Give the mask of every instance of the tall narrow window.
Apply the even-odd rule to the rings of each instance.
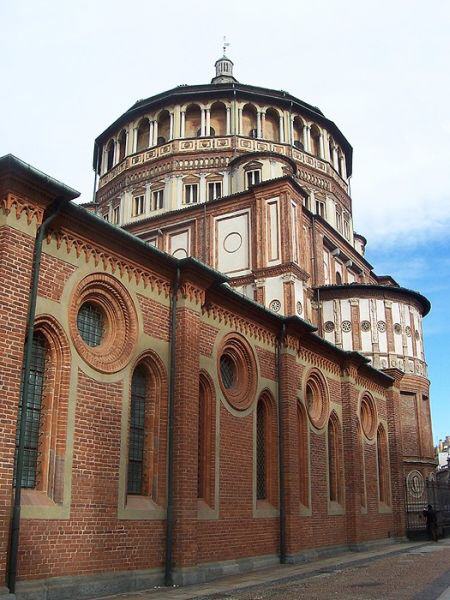
[[[198,184],[186,184],[184,187],[184,193],[185,191],[184,198],[185,204],[193,204],[198,202]]]
[[[266,499],[267,495],[267,485],[266,478],[267,474],[266,463],[266,429],[267,423],[266,412],[266,408],[263,401],[259,401],[257,409],[257,421],[256,442],[257,446],[256,450],[257,458],[256,471],[257,499],[260,500]]]
[[[309,506],[309,472],[308,449],[308,437],[306,412],[304,406],[298,401],[297,407],[298,429],[298,454],[299,476],[299,499],[301,504],[306,507]]]
[[[113,208],[112,215],[112,223],[115,224],[119,224],[120,216],[120,208],[121,207],[117,206]]]
[[[329,486],[329,500],[332,502],[341,502],[341,490],[340,457],[340,438],[339,425],[335,414],[331,414],[328,424],[328,464]]]
[[[379,501],[385,504],[390,504],[389,499],[389,475],[388,454],[386,434],[382,425],[379,425],[377,432],[377,459],[378,475]]]
[[[135,196],[133,199],[133,209],[132,216],[136,216],[140,215],[144,213],[144,195],[138,195],[140,196]]]
[[[325,218],[326,214],[325,202],[318,200],[316,200],[316,214],[317,214],[323,218]]]
[[[144,461],[145,439],[146,413],[148,382],[147,374],[144,367],[140,366],[135,369],[133,374],[131,386],[131,402],[130,419],[129,442],[128,473],[127,490],[129,494],[142,494],[144,481]]]
[[[248,188],[261,182],[261,170],[259,169],[255,170],[247,171],[246,175],[247,179],[247,186]]]
[[[45,379],[45,374],[47,351],[47,343],[43,334],[38,332],[34,334],[32,345],[32,355],[30,369],[28,398],[26,402],[25,423],[25,440],[23,464],[23,469],[21,481],[21,487],[28,488],[33,488],[36,486],[37,464],[39,445],[39,438],[41,414]],[[16,459],[17,454],[22,413],[20,405],[19,410],[16,434]]]
[[[163,201],[164,191],[163,189],[159,189],[154,191],[152,197],[153,200],[152,205],[152,210],[159,210],[163,208]]]
[[[208,199],[209,201],[214,200],[221,197],[222,195],[222,182],[218,181],[214,181],[216,182],[209,182],[208,185]]]

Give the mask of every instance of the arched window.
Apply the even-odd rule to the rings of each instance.
[[[252,137],[257,138],[257,111],[255,107],[251,104],[247,104],[243,107],[242,114],[242,136]]]
[[[21,487],[26,488],[35,488],[37,481],[37,471],[41,417],[44,391],[46,366],[48,351],[48,345],[45,337],[41,332],[36,332],[33,337],[29,382],[29,391],[26,404],[25,421],[25,443],[23,457],[23,469],[21,481]],[[22,417],[21,405],[19,405],[18,423],[16,433],[16,456],[18,451],[19,435]]]
[[[136,151],[142,151],[150,146],[150,141],[149,137],[150,133],[150,124],[148,118],[141,120],[138,126],[137,133],[137,144]]]
[[[296,116],[293,121],[293,145],[302,151],[304,148],[304,124],[302,120],[299,116]]]
[[[143,494],[144,486],[144,481],[145,443],[147,418],[148,388],[148,379],[146,371],[144,367],[140,364],[134,371],[131,384],[131,398],[130,415],[129,436],[128,467],[127,490],[128,494]]]
[[[309,467],[308,444],[308,439],[307,418],[305,409],[302,403],[298,401],[297,406],[298,434],[298,453],[299,475],[299,495],[300,503],[307,508],[309,505]]]
[[[358,445],[359,457],[361,472],[359,479],[360,481],[359,491],[360,493],[360,504],[362,508],[366,508],[366,486],[365,463],[365,445],[361,425],[358,425]]]
[[[310,149],[310,153],[318,157],[320,157],[320,131],[318,127],[314,124],[313,124],[310,129],[310,142],[311,146]]]
[[[227,112],[225,104],[221,102],[216,102],[211,105],[210,111],[210,131],[209,135],[214,136],[223,136],[227,134]]]
[[[272,108],[270,108],[266,111],[263,138],[271,141],[280,142],[280,126],[279,128],[280,121],[278,112]]]
[[[25,427],[24,467],[22,475],[22,487],[33,488],[45,493],[57,504],[64,500],[64,470],[67,439],[67,413],[70,376],[70,354],[69,345],[64,333],[57,320],[48,315],[41,315],[36,320],[32,348],[32,358],[29,382],[29,392],[26,404]],[[19,407],[16,443],[18,440],[21,416]]]
[[[333,412],[330,417],[328,423],[328,433],[327,437],[328,447],[328,469],[329,491],[329,500],[332,502],[342,503],[341,453],[340,427],[338,419],[335,413]]]
[[[161,145],[167,142],[170,138],[170,114],[167,110],[163,110],[159,115],[157,120],[158,126],[158,133],[157,144]]]
[[[118,139],[119,147],[119,161],[121,161],[125,158],[126,154],[126,147],[127,135],[125,130],[122,130],[120,134]]]
[[[190,105],[187,109],[185,115],[185,137],[190,138],[195,137],[199,137],[201,134],[201,108],[197,105]]]
[[[336,277],[335,275],[336,281],[336,285],[342,285],[342,277],[339,271],[336,271]]]
[[[390,504],[389,483],[389,466],[387,442],[386,434],[383,425],[380,424],[377,431],[377,456],[379,500],[379,502],[386,504]]]
[[[256,415],[256,500],[266,500],[275,506],[277,501],[276,488],[276,431],[274,401],[269,392],[263,392],[258,401]]]
[[[107,147],[107,171],[109,171],[113,168],[114,164],[114,141],[110,140]]]
[[[266,434],[267,420],[266,409],[264,403],[260,401],[257,407],[257,499],[260,500],[266,499],[267,495],[267,481],[266,446]]]
[[[212,506],[214,502],[214,453],[215,423],[212,385],[208,378],[203,373],[200,377],[199,388],[198,438],[198,498],[203,500],[208,504]]]

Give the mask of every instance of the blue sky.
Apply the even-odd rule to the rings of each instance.
[[[235,74],[240,82],[285,90],[318,107],[339,126],[354,147],[353,203],[355,228],[368,238],[368,257],[378,273],[393,275],[402,285],[419,290],[432,300],[432,313],[425,319],[426,351],[432,383],[431,399],[435,439],[450,433],[450,415],[446,383],[450,358],[450,314],[449,307],[450,243],[450,4],[441,0],[314,0],[245,0],[230,0],[218,6],[198,0],[172,0],[166,3],[147,0],[79,0],[70,3],[59,0],[0,0],[0,67],[2,75],[0,90],[0,155],[11,152],[82,192],[82,200],[91,199],[93,182],[91,163],[94,138],[136,101],[180,84],[208,82],[213,75],[213,64],[220,54],[223,34],[232,42],[228,53],[235,63]]]

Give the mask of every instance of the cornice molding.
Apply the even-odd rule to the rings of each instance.
[[[28,226],[34,220],[38,226],[42,223],[44,209],[21,198],[10,193],[0,198],[0,207],[6,215],[10,214],[12,210],[15,210],[16,219],[19,220],[24,212],[26,215]]]

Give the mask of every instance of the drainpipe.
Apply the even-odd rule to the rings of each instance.
[[[174,415],[174,397],[176,366],[176,344],[177,306],[177,296],[179,288],[180,276],[180,268],[177,267],[175,279],[172,287],[171,310],[171,317],[169,338],[170,340],[170,368],[168,398],[168,473],[167,498],[166,531],[166,553],[164,581],[166,586],[173,586],[172,573],[173,535],[173,443],[174,433],[173,429]]]
[[[28,307],[22,367],[23,379],[21,396],[20,400],[21,414],[15,476],[16,484],[14,490],[14,498],[13,502],[10,541],[7,572],[8,576],[8,586],[11,593],[15,593],[17,573],[17,564],[20,528],[21,498],[21,484],[23,472],[26,425],[26,402],[28,397],[33,338],[40,267],[43,241],[49,226],[57,216],[66,199],[58,197],[46,209],[43,216],[43,221],[37,231],[34,245],[33,260],[31,276],[31,286]]]
[[[280,549],[280,564],[286,564],[286,525],[285,520],[286,516],[285,505],[285,489],[284,466],[283,419],[282,420],[281,397],[281,351],[285,335],[285,324],[284,321],[277,341],[277,385],[278,407],[278,445],[279,467],[279,527]]]

